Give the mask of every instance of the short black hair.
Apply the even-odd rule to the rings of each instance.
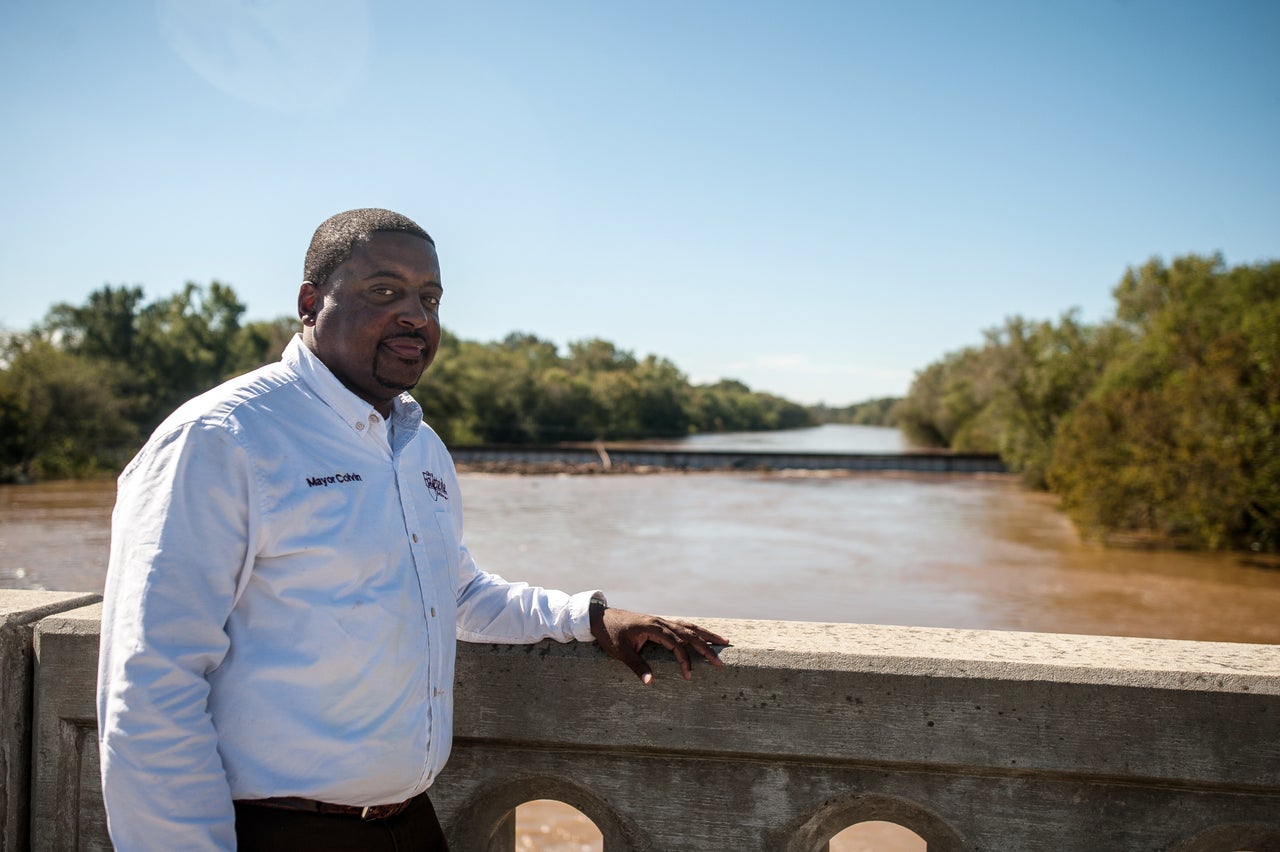
[[[304,264],[304,280],[318,287],[322,287],[334,270],[348,259],[357,243],[364,241],[376,232],[404,232],[423,238],[435,247],[434,241],[426,231],[406,216],[392,211],[376,208],[361,208],[337,214],[325,220],[315,231],[306,254]]]

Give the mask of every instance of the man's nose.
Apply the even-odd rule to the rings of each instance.
[[[406,299],[397,318],[399,324],[408,328],[419,329],[428,325],[431,320],[431,314],[423,304],[417,299]]]

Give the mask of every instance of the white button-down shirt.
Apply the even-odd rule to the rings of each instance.
[[[588,592],[573,596],[507,581],[478,569],[463,541],[461,497],[452,460],[407,393],[395,402],[391,424],[345,388],[296,337],[279,362],[235,379],[183,405],[161,425],[120,477],[104,606],[98,692],[102,778],[111,836],[118,849],[232,849],[235,845],[232,800],[294,795],[340,804],[365,805],[399,802],[426,789],[444,765],[450,750],[455,639],[486,642],[589,639]]]

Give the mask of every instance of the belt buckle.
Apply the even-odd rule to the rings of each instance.
[[[402,802],[395,804],[368,806],[363,807],[360,813],[360,817],[362,821],[371,821],[389,818],[398,814],[405,809],[407,802]]]

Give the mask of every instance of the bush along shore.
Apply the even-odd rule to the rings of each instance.
[[[1012,317],[986,333],[984,343],[953,352],[918,372],[908,394],[894,412],[901,427],[916,442],[959,450],[997,453],[1032,486],[1053,490],[1080,529],[1105,541],[1275,553],[1280,550],[1280,261],[1228,268],[1220,256],[1189,256],[1128,270],[1114,290],[1115,318],[1088,325],[1072,310],[1053,323]]]

